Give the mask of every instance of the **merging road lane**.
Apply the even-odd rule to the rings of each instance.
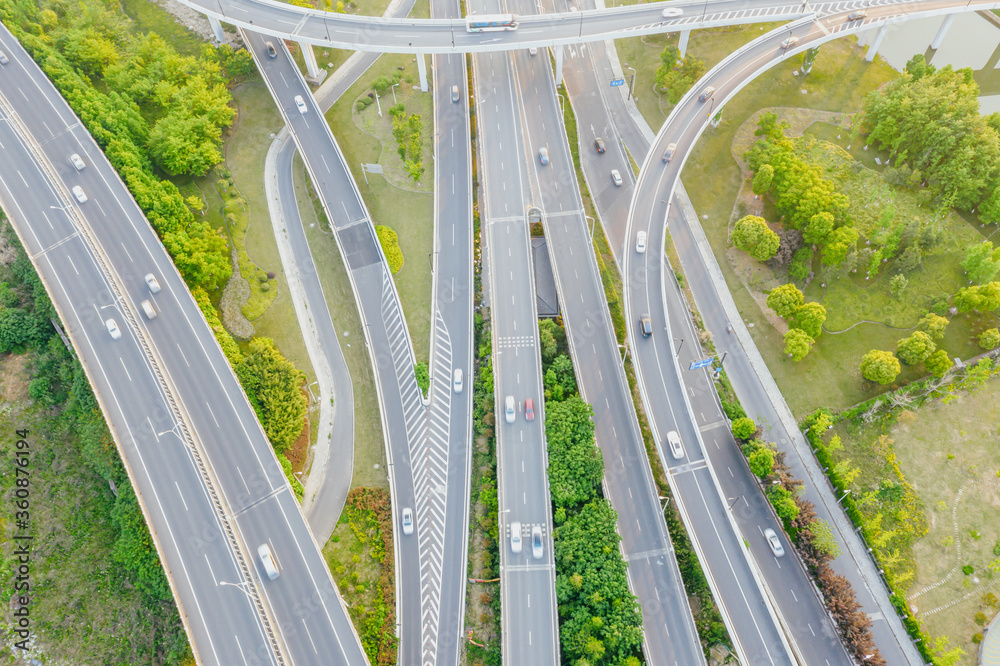
[[[135,487],[200,664],[258,663],[363,664],[365,656],[320,554],[256,417],[204,318],[156,236],[113,169],[49,81],[5,29],[0,29],[0,45],[12,60],[2,70],[4,106],[0,138],[5,157],[0,166],[0,198],[45,283],[88,374]],[[255,552],[261,543],[269,543],[282,575],[267,581]],[[158,275],[162,291],[150,295],[142,278],[148,271]],[[138,303],[149,297],[159,314],[155,320],[145,320]],[[113,341],[103,325],[109,315],[116,319],[123,338]],[[67,188],[79,184],[89,196],[85,203],[71,202]],[[78,173],[67,163],[70,152],[80,153],[88,167]]]

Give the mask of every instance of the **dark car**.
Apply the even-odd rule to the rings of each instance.
[[[598,137],[599,138],[595,138],[595,146],[599,154],[604,154],[606,149],[605,147],[605,143],[602,138]]]
[[[272,41],[267,41],[265,44],[267,54],[269,58],[276,58],[277,53],[274,45]]]
[[[640,316],[639,325],[640,323],[640,330],[644,338],[651,336],[652,332],[652,324],[651,319],[649,314],[644,314]]]

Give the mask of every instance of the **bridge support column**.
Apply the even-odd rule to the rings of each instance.
[[[415,57],[417,61],[420,86],[421,92],[427,92],[428,90],[427,68],[426,67],[425,54],[421,53],[417,53]]]
[[[209,21],[215,37],[219,43],[223,43],[225,40],[223,29],[221,23],[219,19],[212,16],[208,16]]]
[[[685,30],[680,32],[679,42],[679,46],[678,46],[681,58],[685,57],[691,30]]]
[[[562,75],[563,65],[563,57],[564,47],[561,45],[553,47],[555,54],[555,81],[556,85],[560,85],[563,79]]]
[[[307,69],[308,77],[311,78],[315,78],[319,76],[320,72],[315,53],[312,45],[303,41],[298,42],[301,49]]]
[[[881,42],[884,38],[888,29],[888,25],[883,25],[870,45],[866,54],[865,59],[868,63],[873,61]]]
[[[930,44],[930,49],[937,50],[942,42],[948,31],[955,17],[955,14],[949,14],[944,19],[937,33]]]

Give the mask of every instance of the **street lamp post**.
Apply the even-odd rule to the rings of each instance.
[[[636,74],[636,70],[625,62],[625,67],[631,70],[632,74],[629,87],[629,93],[627,99],[631,99],[634,89]]]
[[[678,347],[676,353],[678,358],[679,356],[679,354],[684,342],[684,339],[679,339],[680,340],[680,344]],[[673,339],[676,340],[678,340],[677,339]]]
[[[397,103],[394,90],[399,84],[400,83],[396,83],[391,86],[393,97],[394,106]]]
[[[837,504],[839,505],[846,497],[851,491],[851,489],[847,489],[843,496],[838,500]]]
[[[661,511],[664,515],[664,519],[666,519],[665,513],[666,509],[669,505],[670,499],[670,497],[667,497],[659,496],[659,500],[665,500],[661,507]]]
[[[585,219],[590,221],[591,224],[588,226],[590,239],[591,243],[593,243],[594,230],[596,226],[596,222],[593,217],[589,216],[590,215],[585,215]]]
[[[382,113],[379,100],[379,96],[376,90],[375,93],[375,97],[377,105],[378,113],[379,117],[382,117]]]

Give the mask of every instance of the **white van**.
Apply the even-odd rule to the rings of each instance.
[[[268,544],[264,543],[259,546],[258,553],[264,569],[269,579],[273,580],[279,577],[279,573],[276,562],[274,558],[271,550]]]

